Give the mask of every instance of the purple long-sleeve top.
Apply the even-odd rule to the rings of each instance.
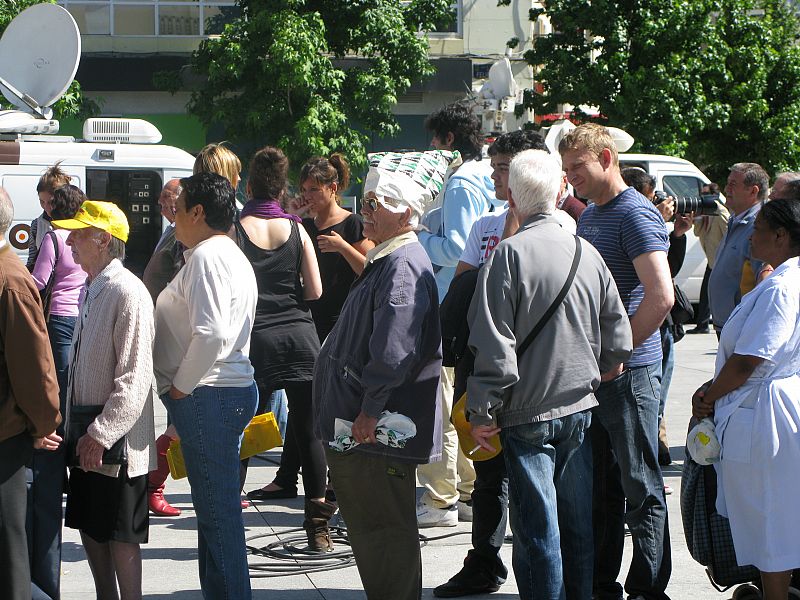
[[[54,248],[52,236],[47,236],[42,242],[32,275],[39,290],[44,289],[55,266],[55,281],[52,294],[50,315],[78,317],[79,313],[78,307],[80,293],[85,284],[87,275],[74,261],[71,250],[65,242],[69,232],[65,230],[56,230],[55,235],[58,247],[58,260],[56,265]]]

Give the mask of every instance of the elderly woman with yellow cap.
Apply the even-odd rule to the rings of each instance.
[[[66,526],[79,529],[99,598],[141,599],[142,566],[140,544],[148,541],[147,473],[155,466],[153,401],[154,389],[152,347],[154,327],[152,301],[143,283],[122,265],[130,226],[121,208],[110,202],[85,201],[72,219],[52,221],[55,228],[72,230],[66,241],[75,261],[87,274],[87,284],[81,295],[80,312],[73,339],[67,395],[66,431],[68,464],[72,464],[65,519]]]
[[[442,187],[443,175],[454,154],[436,151],[417,153],[371,155],[362,209],[365,236],[377,245],[367,253],[364,271],[354,282],[338,320],[321,349],[314,374],[313,397],[317,436],[327,442],[339,439],[342,421],[352,422],[349,446],[355,441],[356,447],[342,452],[327,448],[326,453],[331,477],[367,598],[384,600],[419,599],[422,581],[415,494],[417,465],[440,459],[441,451],[441,415],[436,401],[442,357],[437,288],[431,263],[414,230],[425,207]],[[388,439],[379,428],[379,419],[398,418],[386,412],[402,414],[412,435],[402,448],[383,444]]]

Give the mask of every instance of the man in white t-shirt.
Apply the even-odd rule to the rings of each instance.
[[[542,138],[537,133],[525,131],[516,131],[501,135],[489,148],[490,162],[492,169],[492,178],[495,185],[495,195],[498,201],[495,205],[495,211],[480,218],[472,225],[465,247],[456,269],[456,274],[482,266],[499,242],[514,233],[519,226],[516,218],[508,210],[506,205],[509,165],[515,154],[528,149],[540,149],[547,150],[543,143],[539,143],[535,138]],[[556,209],[553,214],[570,233],[576,233],[576,222],[564,210]]]

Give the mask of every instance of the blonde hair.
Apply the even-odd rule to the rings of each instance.
[[[242,168],[241,161],[230,149],[223,145],[225,142],[206,145],[200,152],[195,161],[193,169],[193,174],[204,173],[215,173],[224,177],[229,181],[232,186],[239,180],[239,176]]]
[[[559,143],[558,149],[559,153],[562,157],[568,151],[588,151],[599,156],[605,148],[610,151],[613,165],[619,165],[618,152],[614,140],[606,127],[593,123],[586,123],[579,126],[564,136]]]

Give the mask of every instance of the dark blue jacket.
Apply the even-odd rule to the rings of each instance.
[[[391,456],[408,462],[425,463],[440,459],[442,426],[438,395],[442,353],[437,288],[430,260],[421,245],[414,241],[367,265],[361,276],[354,282],[335,326],[323,344],[315,368],[313,394],[316,434],[325,442],[333,440],[335,418],[354,421],[362,409],[367,415],[377,417],[384,410],[400,413],[410,418],[416,425],[417,433],[402,450],[377,444],[362,444],[352,451]]]

